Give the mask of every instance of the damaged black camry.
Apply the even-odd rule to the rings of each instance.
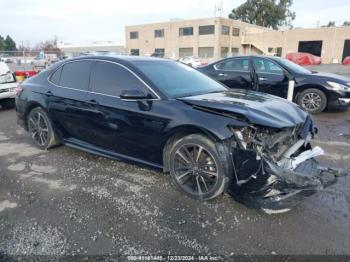
[[[238,200],[250,206],[272,213],[287,211],[305,197],[334,182],[340,173],[333,170],[320,168],[314,157],[324,152],[318,147],[311,149],[310,142],[316,130],[311,116],[296,105],[280,98],[266,94],[243,90],[230,90],[196,70],[176,62],[153,58],[109,56],[88,56],[60,62],[23,83],[17,88],[16,109],[19,124],[28,130],[35,145],[43,150],[61,144],[109,157],[149,165],[169,172],[180,189],[192,198],[206,200],[214,198],[225,192],[229,193]]]

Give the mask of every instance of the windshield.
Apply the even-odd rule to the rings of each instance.
[[[163,92],[170,98],[175,98],[215,92],[227,90],[224,86],[215,81],[194,69],[186,65],[171,61],[137,61],[135,64],[139,70],[140,70]]]
[[[292,62],[286,59],[278,58],[276,57],[275,59],[279,61],[279,63],[286,67],[288,69],[289,69],[294,72],[301,74],[311,74],[312,72],[304,68],[299,65]]]

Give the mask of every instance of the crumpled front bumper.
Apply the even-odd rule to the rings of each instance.
[[[340,170],[329,168],[320,167],[318,162],[313,158],[308,159],[300,164],[293,170],[282,168],[276,164],[264,159],[257,160],[253,152],[250,152],[251,158],[245,161],[238,159],[233,159],[236,173],[236,181],[232,183],[228,191],[235,199],[249,207],[260,209],[266,213],[271,214],[282,213],[290,211],[290,210],[309,196],[333,184],[337,181],[337,177],[346,175],[348,172],[344,170]],[[246,177],[245,180],[239,180],[241,176],[246,176],[247,172],[247,168],[259,170],[248,178]],[[246,182],[240,185],[236,183],[237,180]]]

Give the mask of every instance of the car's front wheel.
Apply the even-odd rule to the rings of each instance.
[[[327,98],[326,96],[321,90],[313,88],[309,88],[301,92],[298,97],[298,104],[305,110],[309,112],[314,114],[321,113],[326,108],[327,104]]]
[[[38,148],[43,149],[47,149],[54,146],[58,144],[51,122],[46,112],[40,107],[37,107],[30,111],[27,119],[28,129],[30,133],[33,142]]]
[[[170,173],[178,187],[185,193],[194,199],[207,200],[214,198],[223,193],[225,186],[229,181],[228,171],[223,161],[227,157],[220,157],[220,156],[214,142],[205,136],[200,134],[193,134],[184,137],[174,142],[170,148],[169,157],[170,157],[169,162]]]

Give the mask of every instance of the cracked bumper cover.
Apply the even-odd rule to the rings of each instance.
[[[261,167],[258,173],[246,183],[242,185],[237,185],[236,183],[232,183],[228,191],[235,199],[249,207],[260,209],[269,214],[287,212],[307,197],[335,183],[338,177],[348,174],[348,171],[329,168],[320,167],[317,161],[313,158],[308,159],[300,164],[293,170],[282,168],[276,164],[264,159],[259,161],[251,157],[249,166],[255,166],[256,169],[259,164]],[[248,171],[243,168],[237,173]],[[250,154],[255,154],[251,152]]]

